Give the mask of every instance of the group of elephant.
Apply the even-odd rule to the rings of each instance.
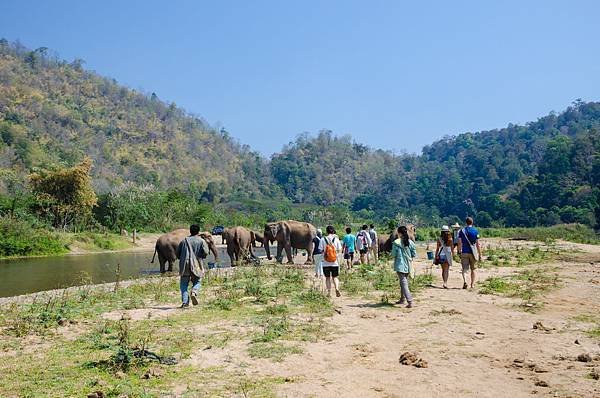
[[[293,264],[293,251],[300,249],[306,250],[307,254],[306,264],[313,264],[314,239],[317,235],[317,230],[315,226],[309,223],[291,220],[266,223],[262,234],[240,226],[227,228],[222,233],[222,244],[225,243],[232,267],[249,258],[256,258],[252,250],[258,242],[263,245],[268,259],[272,260],[270,246],[274,241],[277,245],[276,260],[282,263],[284,250],[286,255],[288,264]],[[161,236],[157,239],[152,264],[157,254],[160,266],[160,272],[173,271],[173,266],[177,260],[176,251],[177,247],[182,240],[189,235],[189,229],[177,229]],[[392,248],[392,242],[399,237],[394,230],[390,235],[379,235],[377,244],[380,252],[390,252]],[[200,236],[207,244],[210,251],[215,256],[215,262],[218,262],[218,250],[212,234],[208,232],[200,232]],[[416,233],[414,225],[408,225],[409,236],[414,242]],[[168,269],[164,268],[168,263]]]

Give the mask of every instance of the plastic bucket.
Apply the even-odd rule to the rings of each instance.
[[[429,260],[433,260],[434,258],[434,252],[432,251],[427,251],[427,259]]]

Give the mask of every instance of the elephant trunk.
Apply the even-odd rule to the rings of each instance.
[[[209,243],[209,248],[210,250],[213,254],[215,258],[215,263],[219,262],[218,261],[218,252],[215,243],[211,240]]]
[[[271,241],[268,235],[267,231],[266,230],[263,239],[263,246],[264,246],[268,261],[272,259],[270,251],[270,243]]]

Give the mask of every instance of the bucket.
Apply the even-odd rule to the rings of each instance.
[[[429,260],[433,260],[434,258],[434,252],[432,251],[427,251],[427,259]]]

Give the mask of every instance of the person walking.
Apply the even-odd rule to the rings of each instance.
[[[366,263],[369,263],[369,253],[370,247],[372,243],[368,229],[368,225],[364,224],[359,232],[356,236],[357,248],[360,254],[360,263],[365,265],[365,255],[366,257]]]
[[[317,236],[313,240],[314,247],[313,252],[313,260],[315,267],[315,278],[319,278],[323,277],[322,263],[323,259],[324,247],[325,243],[323,239],[322,229],[317,229]]]
[[[453,232],[453,244],[457,251],[458,254],[458,239],[459,241],[458,235],[461,228],[460,224],[456,223],[452,226]]]
[[[349,270],[353,267],[354,256],[356,244],[356,236],[351,233],[352,232],[350,227],[347,227],[345,231],[346,231],[346,235],[343,237],[342,248],[344,254],[344,258],[346,262],[347,269]]]
[[[401,297],[395,304],[403,304],[407,302],[407,308],[413,308],[413,301],[412,296],[409,290],[409,286],[408,279],[412,265],[412,261],[416,256],[416,247],[414,242],[409,239],[407,227],[405,226],[401,226],[397,229],[399,237],[392,243],[392,257],[394,258],[393,267],[397,274],[399,280]]]
[[[322,265],[323,263],[323,273],[325,277],[325,281],[328,297],[331,297],[331,288],[333,284],[337,298],[341,296],[339,288],[339,270],[338,253],[342,250],[342,246],[333,226],[329,225],[326,229],[327,236],[323,237],[324,245],[324,251]]]
[[[375,229],[374,224],[370,224],[369,235],[371,239],[372,243],[370,247],[371,254],[372,258],[376,264],[378,261],[378,251],[379,253],[378,236],[377,232]]]
[[[447,285],[449,274],[449,270],[452,265],[453,261],[454,247],[452,235],[448,226],[444,225],[441,229],[441,234],[437,241],[437,245],[436,252],[437,261],[441,266],[442,270],[443,288],[447,290]]]
[[[467,289],[466,273],[470,270],[470,287],[473,289],[476,277],[476,273],[477,261],[481,261],[482,253],[479,242],[479,234],[477,229],[473,225],[473,218],[467,217],[465,221],[466,223],[466,227],[460,230],[458,236],[458,251],[461,256],[463,283],[463,289]]]
[[[199,226],[195,224],[190,226],[190,236],[180,242],[176,250],[176,255],[179,261],[180,288],[182,300],[181,308],[185,308],[189,307],[190,295],[193,306],[198,304],[198,295],[201,285],[201,279],[205,272],[203,260],[208,256],[208,250],[206,242],[198,235],[200,230]],[[191,280],[192,285],[191,294],[188,293],[188,287]]]

